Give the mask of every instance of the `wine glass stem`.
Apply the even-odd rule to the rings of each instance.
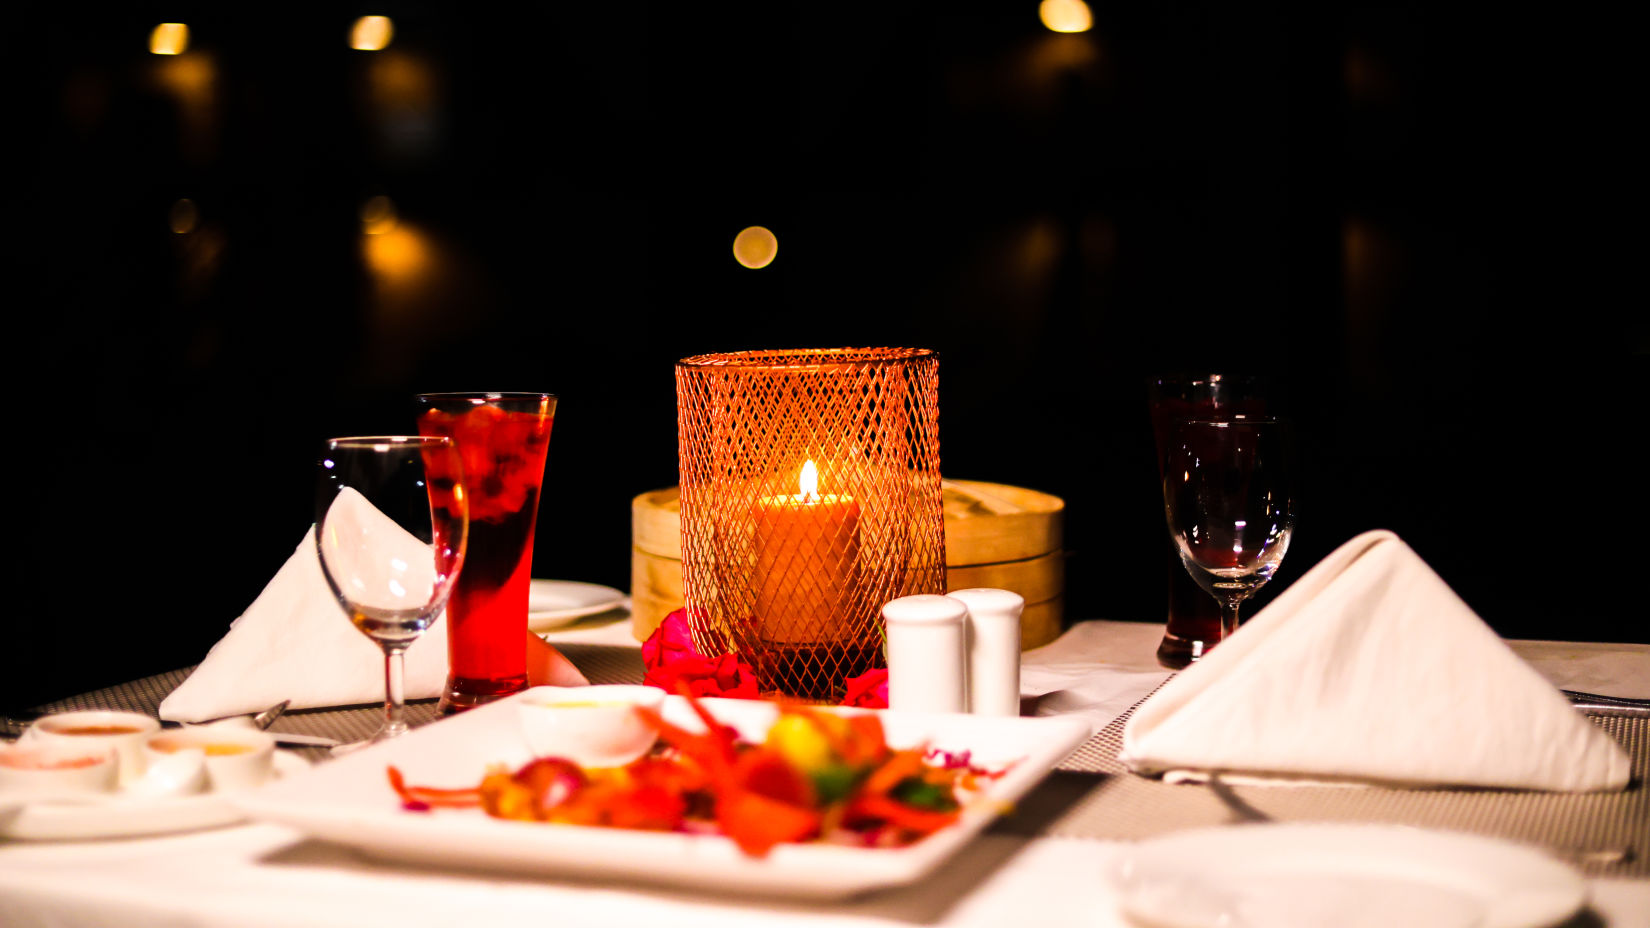
[[[1221,640],[1228,638],[1237,630],[1239,623],[1239,609],[1241,600],[1236,598],[1222,598],[1220,604],[1222,617],[1221,622]]]
[[[385,683],[386,697],[384,719],[384,724],[379,737],[392,737],[405,733],[408,729],[404,714],[404,647],[385,647]]]

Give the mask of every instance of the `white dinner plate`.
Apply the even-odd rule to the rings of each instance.
[[[246,814],[229,801],[227,794],[209,792],[186,796],[145,798],[129,798],[116,794],[88,803],[35,803],[8,811],[0,811],[0,837],[11,839],[48,840],[95,839],[171,833],[224,826],[244,821]],[[309,769],[310,763],[299,754],[278,750],[273,754],[276,780]]]
[[[973,763],[989,767],[1013,765],[955,823],[906,848],[879,849],[811,844],[783,844],[761,859],[746,856],[726,837],[508,821],[489,818],[478,810],[404,811],[387,781],[386,767],[398,766],[410,784],[438,787],[474,787],[490,765],[518,766],[532,757],[521,728],[515,696],[435,723],[388,742],[357,752],[236,800],[253,818],[284,824],[380,858],[431,865],[526,872],[562,879],[586,878],[667,884],[707,892],[742,892],[831,899],[918,880],[938,867],[1090,735],[1086,721],[1069,718],[1013,718],[883,712],[882,717],[890,744],[909,747],[926,742],[949,751],[973,750]],[[747,738],[761,738],[777,713],[773,703],[708,698],[702,702],[721,722],[733,725]],[[665,717],[679,726],[703,730],[683,699],[669,696],[664,705]]]
[[[567,625],[580,618],[604,612],[623,605],[626,600],[625,594],[617,589],[592,583],[569,581],[535,579],[530,582],[528,617],[529,630],[544,631]]]
[[[1179,831],[1139,843],[1123,854],[1109,873],[1124,913],[1141,924],[1171,928],[1290,928],[1403,926],[1426,928],[1548,928],[1575,914],[1587,900],[1586,884],[1577,870],[1531,847],[1469,834],[1388,825],[1267,823]]]

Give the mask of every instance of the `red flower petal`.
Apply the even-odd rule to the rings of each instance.
[[[888,707],[888,672],[886,668],[877,668],[855,677],[846,678],[846,692],[842,705],[861,708],[884,709]]]

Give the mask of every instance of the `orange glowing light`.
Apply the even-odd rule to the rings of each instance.
[[[395,229],[398,224],[398,216],[395,206],[388,196],[373,196],[362,207],[359,214],[365,233],[369,235],[381,235]]]
[[[185,23],[161,23],[152,30],[149,39],[149,50],[154,55],[179,55],[187,49],[189,41],[189,29]]]
[[[154,73],[158,84],[179,97],[182,102],[191,107],[209,106],[212,100],[213,85],[216,75],[215,66],[210,56],[200,53],[188,53],[169,58],[162,62],[157,62]]]
[[[393,38],[394,28],[391,19],[384,16],[373,15],[361,17],[355,21],[351,28],[349,42],[352,49],[367,51],[379,51],[388,46]]]
[[[1039,6],[1039,15],[1043,24],[1052,31],[1062,33],[1076,33],[1089,31],[1092,26],[1092,14],[1087,4],[1080,0],[1042,0]]]
[[[773,262],[777,253],[777,238],[769,229],[759,226],[753,226],[740,231],[733,242],[733,252],[737,262],[746,268],[759,269],[767,266]]]
[[[193,231],[198,226],[199,218],[199,212],[193,201],[187,198],[181,198],[174,203],[169,212],[169,224],[171,231],[177,234],[187,234]]]
[[[817,467],[813,459],[808,459],[802,469],[799,478],[799,495],[802,500],[813,501],[818,500],[818,476]]]
[[[839,640],[847,630],[843,606],[844,592],[852,588],[860,550],[859,527],[861,507],[853,497],[845,495],[819,495],[817,465],[810,458],[801,470],[798,496],[761,497],[757,503],[754,542],[756,557],[751,583],[756,595],[755,609],[764,639],[777,642],[806,640],[809,621],[830,623],[826,633]]]
[[[412,284],[421,278],[430,261],[430,249],[427,240],[415,230],[404,228],[393,228],[366,238],[364,255],[368,269],[388,289]]]

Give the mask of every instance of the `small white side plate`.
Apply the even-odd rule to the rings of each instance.
[[[169,833],[225,826],[243,821],[247,816],[227,798],[232,794],[208,792],[189,796],[143,798],[124,796],[118,793],[89,797],[91,801],[33,803],[19,808],[0,810],[0,838],[31,840],[97,839]],[[300,755],[278,750],[273,754],[276,780],[309,769],[310,763]]]
[[[1419,928],[1543,928],[1560,923],[1580,909],[1588,897],[1585,882],[1575,869],[1528,846],[1473,835],[1400,826],[1276,823],[1187,830],[1140,842],[1118,859],[1109,874],[1123,912],[1137,923],[1165,928],[1245,928],[1249,926],[1365,928],[1402,925]]]
[[[528,626],[531,631],[546,631],[566,625],[580,618],[600,613],[624,605],[627,599],[623,592],[610,587],[584,582],[534,579],[530,583],[528,614]]]

